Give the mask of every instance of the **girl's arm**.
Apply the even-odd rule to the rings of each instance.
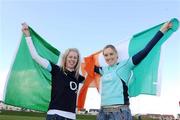
[[[148,54],[156,44],[162,37],[167,30],[172,26],[172,23],[170,22],[166,22],[160,29],[153,38],[145,47],[145,48],[140,51],[132,57],[133,64],[136,65],[140,63]]]
[[[26,42],[28,46],[30,53],[33,59],[40,65],[44,68],[48,70],[50,72],[52,68],[50,62],[46,59],[42,57],[38,54],[34,45],[30,36],[30,34],[28,26],[26,23],[23,23],[22,26],[22,32],[25,34],[26,38]]]
[[[94,66],[94,72],[95,72],[100,75],[102,74],[101,71],[102,71],[102,67]]]

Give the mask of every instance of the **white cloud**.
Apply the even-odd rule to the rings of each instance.
[[[173,95],[159,96],[152,96],[142,95],[135,98],[132,98],[131,101],[131,109],[133,114],[141,113],[142,114],[150,113],[157,114],[172,114],[176,116],[178,112],[179,114],[180,112],[180,111],[178,103],[178,98]]]
[[[85,103],[85,108],[88,109],[88,110],[93,108],[98,109],[100,108],[100,96],[96,88],[88,88],[88,90]]]
[[[180,113],[180,105],[179,107],[180,96],[178,95],[178,91],[180,91],[180,88],[175,90],[176,89],[172,88],[178,86],[180,84],[175,85],[161,92],[164,93],[160,96],[159,96],[141,95],[137,97],[133,98],[131,98],[131,109],[133,114],[141,113],[142,114],[150,113],[157,114],[172,114],[176,117],[177,114]]]

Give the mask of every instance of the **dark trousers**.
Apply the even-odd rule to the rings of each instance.
[[[67,118],[54,114],[56,115],[47,115],[46,120],[74,120],[72,119]]]

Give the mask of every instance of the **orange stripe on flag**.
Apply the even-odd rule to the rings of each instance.
[[[99,80],[100,76],[94,72],[94,68],[95,64],[97,66],[99,65],[98,58],[99,54],[103,51],[99,51],[89,56],[84,58],[84,63],[81,64],[82,72],[85,76],[86,72],[87,74],[84,84],[79,93],[78,101],[77,105],[78,104],[77,106],[79,110],[83,108],[84,108],[85,101],[88,88],[90,85],[90,84],[92,85],[90,86],[95,86],[99,91]],[[92,83],[94,84],[92,84],[90,83]]]
[[[86,75],[85,67],[85,63],[81,63],[81,71],[83,76],[85,77]]]

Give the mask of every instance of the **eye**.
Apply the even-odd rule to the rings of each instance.
[[[113,56],[114,54],[115,53],[110,53],[110,56]]]
[[[74,59],[78,59],[78,57],[76,56],[73,57]]]
[[[68,58],[72,58],[72,56],[68,56]]]
[[[109,56],[107,55],[109,54],[104,54],[105,57]]]

